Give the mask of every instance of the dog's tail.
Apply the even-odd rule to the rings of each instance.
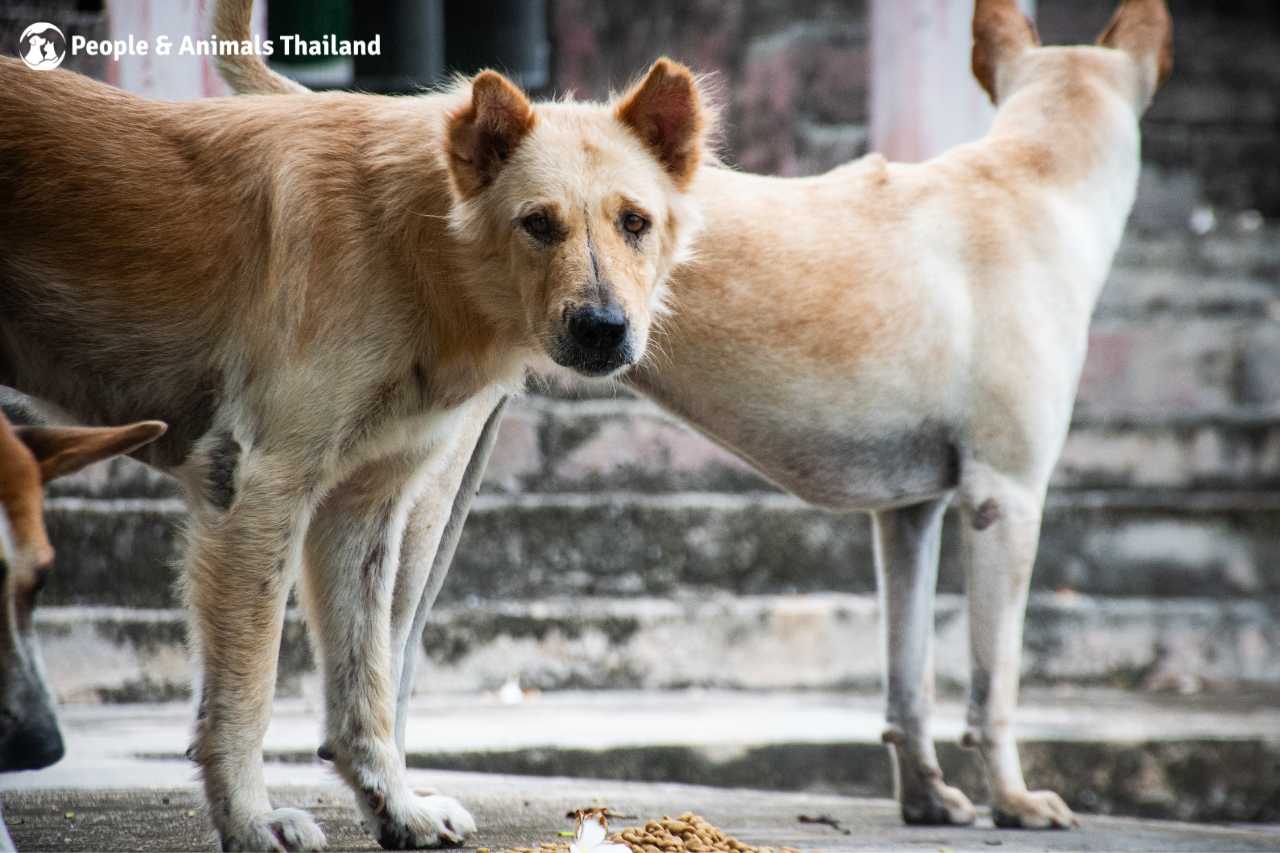
[[[220,50],[216,58],[216,67],[224,80],[237,94],[287,94],[309,92],[306,87],[270,69],[260,55],[255,52],[238,51],[232,54],[223,54]],[[213,31],[218,40],[244,43],[252,41],[251,22],[253,0],[217,0],[213,17]]]

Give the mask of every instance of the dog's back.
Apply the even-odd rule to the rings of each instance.
[[[709,224],[696,261],[673,285],[675,309],[667,324],[663,350],[685,375],[656,360],[631,376],[639,387],[704,428],[791,490],[816,503],[844,508],[888,506],[954,489],[975,432],[991,432],[971,412],[1016,412],[1030,422],[1002,426],[1013,443],[1069,410],[1085,341],[1082,331],[1105,277],[1134,197],[1138,170],[1138,116],[1151,94],[1140,86],[1136,63],[1120,50],[1039,47],[1003,64],[997,116],[989,136],[922,164],[892,164],[875,154],[818,177],[788,180],[705,168],[696,187]],[[1056,390],[1035,407],[1011,405],[1031,381]]]
[[[160,102],[142,99],[66,71],[32,72],[15,60],[0,59],[0,207],[11,213],[0,221],[0,384],[14,386],[91,422],[113,423],[156,414],[179,426],[145,456],[166,469],[179,463],[206,428],[235,364],[253,349],[290,347],[299,335],[324,336],[321,324],[348,324],[359,303],[370,307],[377,297],[371,288],[299,293],[313,269],[351,268],[353,283],[362,275],[389,287],[408,278],[389,268],[398,255],[386,248],[395,234],[376,234],[378,154],[397,147],[422,152],[399,161],[418,175],[421,197],[401,200],[423,215],[421,229],[442,232],[447,204],[439,155],[431,140],[441,110],[422,107],[431,99],[379,99],[347,94]],[[222,331],[233,326],[245,331],[233,342]],[[308,140],[323,139],[323,151]]]

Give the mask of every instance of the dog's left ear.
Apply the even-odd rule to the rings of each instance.
[[[636,134],[648,146],[671,176],[679,189],[685,189],[700,166],[707,127],[707,117],[695,77],[686,66],[664,57],[656,61],[644,79],[621,98],[613,110],[616,118]]]
[[[976,0],[973,24],[972,72],[994,103],[998,103],[997,82],[1000,68],[1030,49],[1040,45],[1040,40],[1033,22],[1023,14],[1015,0]]]
[[[536,115],[530,102],[521,90],[502,75],[493,71],[483,71],[472,80],[470,103],[449,117],[446,142],[448,165],[458,193],[464,198],[472,196],[490,184],[510,156],[535,125]]]
[[[1124,0],[1098,41],[1099,45],[1127,52],[1138,65],[1142,75],[1143,99],[1146,103],[1173,70],[1173,34],[1172,19],[1164,0]]]
[[[76,472],[93,463],[132,451],[153,441],[167,431],[167,425],[158,421],[144,421],[121,427],[103,428],[56,427],[17,427],[15,431],[18,437],[30,450],[39,464],[43,482],[47,483],[52,480]]]

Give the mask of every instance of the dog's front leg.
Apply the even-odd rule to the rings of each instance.
[[[445,580],[473,500],[480,487],[499,429],[507,398],[503,397],[494,405],[486,399],[475,402],[450,438],[450,445],[437,454],[441,471],[426,486],[410,513],[403,538],[395,588],[391,626],[394,682],[398,687],[396,706],[396,741],[403,757],[410,699],[412,694],[419,648],[427,617]]]
[[[984,762],[992,798],[993,821],[1000,827],[1066,828],[1076,824],[1072,812],[1055,792],[1026,790],[1012,724],[1018,696],[1024,615],[1039,535],[1044,491],[992,473],[976,476],[978,485],[965,488],[963,532],[971,652],[970,693],[965,745],[978,749]]]
[[[16,849],[7,829],[7,825],[4,822],[2,815],[0,815],[0,853],[10,853]]]
[[[212,504],[196,495],[187,559],[186,592],[191,611],[193,640],[203,672],[196,735],[190,754],[201,768],[210,814],[225,850],[319,850],[325,847],[325,837],[310,815],[297,809],[272,809],[263,777],[262,742],[270,718],[285,607],[298,560],[300,539],[309,513],[309,495],[303,463],[240,452],[219,456],[221,490]]]
[[[318,509],[307,536],[303,595],[324,668],[326,700],[325,744],[338,771],[352,787],[364,817],[384,849],[414,849],[459,843],[476,828],[473,818],[458,802],[446,796],[418,796],[408,787],[403,760],[394,738],[395,677],[392,668],[390,617],[396,570],[406,519],[422,485],[433,483],[434,452],[426,458],[420,452],[402,455],[365,466],[329,493]]]
[[[960,790],[944,784],[930,729],[933,700],[933,611],[942,525],[947,500],[938,500],[873,515],[875,562],[880,596],[885,665],[887,726],[883,738],[889,745],[894,768],[896,794],[904,821],[910,824],[971,824],[977,815],[972,804]]]

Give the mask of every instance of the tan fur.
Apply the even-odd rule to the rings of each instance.
[[[683,259],[701,221],[682,188],[706,127],[696,82],[685,68],[663,60],[637,89],[647,95],[622,121],[615,105],[535,103],[494,71],[440,93],[405,98],[302,93],[251,57],[227,58],[221,65],[233,86],[275,95],[172,104],[143,100],[66,72],[33,73],[12,60],[0,60],[0,206],[23,213],[0,222],[0,380],[91,422],[113,422],[142,410],[173,422],[171,433],[144,458],[181,479],[192,510],[183,578],[203,680],[192,757],[201,767],[212,818],[227,849],[319,849],[325,836],[306,812],[272,808],[259,768],[287,594],[304,563],[311,621],[326,674],[327,713],[338,769],[354,788],[366,818],[385,845],[422,847],[459,841],[475,827],[465,808],[447,797],[417,797],[405,784],[392,726],[391,605],[406,518],[430,488],[450,489],[454,433],[485,417],[496,396],[519,385],[529,364],[555,364],[589,375],[609,375],[642,357],[670,274]],[[224,39],[248,27],[248,2],[224,0],[214,17]],[[641,239],[621,235],[633,213],[651,226]],[[556,216],[554,231],[536,235],[531,216]],[[658,128],[654,137],[640,139],[632,123]]]
[[[973,21],[973,44],[971,69],[975,77],[994,102],[998,102],[998,85],[997,72],[1001,66],[1006,66],[1024,51],[1039,45],[1040,41],[1033,22],[1022,13],[1018,7],[1000,0],[975,0],[975,11]]]

